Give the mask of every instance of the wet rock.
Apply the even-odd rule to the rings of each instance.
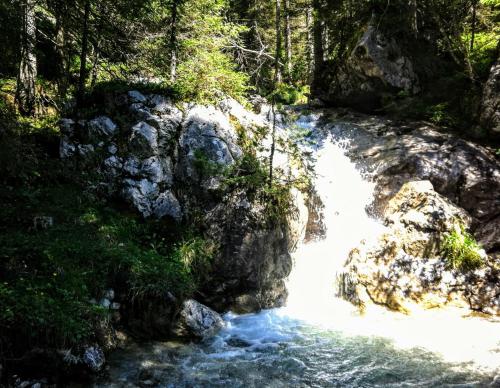
[[[427,180],[431,182],[436,192],[450,199],[453,203],[462,208],[472,217],[472,228],[487,252],[494,252],[500,240],[500,229],[494,227],[500,214],[500,196],[492,194],[500,191],[500,164],[492,150],[447,134],[438,132],[436,128],[424,123],[401,123],[381,118],[348,113],[328,127],[334,135],[349,140],[347,155],[357,163],[359,168],[372,177],[375,183],[375,199],[370,211],[377,216],[383,215],[388,202],[401,188],[408,181]]]
[[[238,192],[229,194],[218,204],[206,214],[204,223],[209,226],[206,236],[215,242],[220,243],[220,247],[213,261],[213,271],[209,280],[203,287],[207,298],[202,301],[219,311],[230,309],[240,312],[257,311],[261,309],[275,307],[283,303],[286,298],[286,290],[282,281],[291,273],[292,261],[289,251],[288,228],[286,222],[275,220],[271,221],[267,219],[264,207],[260,204],[250,201],[245,193]]]
[[[224,322],[220,315],[209,308],[194,300],[186,300],[183,304],[174,328],[174,334],[180,337],[202,339],[212,336],[224,326]]]
[[[441,243],[443,236],[451,232],[460,225],[470,226],[471,217],[463,210],[446,198],[435,192],[429,180],[405,183],[400,191],[391,199],[385,209],[384,219],[387,229],[375,242],[363,243],[351,252],[344,273],[339,276],[340,295],[354,303],[361,306],[374,302],[402,312],[409,313],[416,307],[427,308],[441,307],[449,304],[495,314],[500,313],[498,306],[498,296],[500,292],[500,279],[491,266],[486,266],[483,270],[470,273],[462,273],[457,270],[450,269],[442,256]]]

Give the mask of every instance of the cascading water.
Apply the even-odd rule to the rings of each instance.
[[[288,283],[289,298],[287,307],[241,316],[226,314],[227,327],[214,338],[200,344],[152,343],[117,353],[111,361],[110,382],[102,386],[149,386],[188,387],[198,386],[257,387],[316,387],[345,386],[349,387],[404,386],[432,387],[451,386],[486,386],[493,383],[494,376],[500,372],[500,337],[497,324],[483,319],[462,319],[456,313],[446,311],[426,312],[409,317],[372,307],[361,317],[350,304],[335,297],[335,279],[351,249],[361,241],[376,238],[385,228],[368,216],[366,210],[372,199],[373,185],[365,180],[345,154],[348,142],[335,140],[328,134],[315,149],[316,188],[324,203],[324,219],[327,230],[326,239],[301,246],[294,256],[295,266]],[[314,128],[318,119],[302,118],[298,123],[303,128]]]

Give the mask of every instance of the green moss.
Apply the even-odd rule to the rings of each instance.
[[[484,260],[480,253],[481,247],[470,234],[466,232],[464,227],[461,225],[445,236],[442,245],[442,250],[449,268],[460,270],[465,272],[477,269],[484,265]]]

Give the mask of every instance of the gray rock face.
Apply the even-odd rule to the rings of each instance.
[[[362,108],[369,108],[378,104],[383,93],[403,91],[412,94],[416,93],[420,90],[418,77],[415,72],[411,60],[403,54],[395,39],[388,39],[375,27],[370,25],[352,52],[345,67],[338,72],[335,80],[331,86],[330,95],[332,99],[338,102]]]
[[[116,133],[117,127],[115,123],[108,117],[104,116],[100,116],[90,121],[87,123],[88,137],[89,139],[94,141],[102,139],[107,139],[111,137]]]
[[[482,104],[482,110],[480,120],[480,122],[483,128],[500,137],[500,56],[499,58],[490,71],[490,75],[484,89]]]
[[[158,150],[158,134],[157,129],[151,126],[144,122],[140,122],[133,127],[131,136],[129,142],[131,146],[134,153],[142,155],[151,155],[155,154]]]
[[[226,196],[223,201],[206,214],[205,223],[210,226],[207,234],[212,240],[221,242],[220,252],[213,262],[213,272],[209,282],[205,286],[207,297],[206,302],[220,311],[228,309],[242,313],[283,305],[287,295],[283,280],[289,275],[292,267],[292,261],[289,253],[287,224],[278,223],[270,224],[266,218],[265,210],[262,206],[249,201],[245,193],[231,193]]]
[[[173,331],[177,336],[187,338],[203,339],[212,336],[217,333],[220,329],[224,327],[224,322],[220,315],[214,311],[198,302],[192,299],[190,300],[186,300],[183,304]]]
[[[196,161],[202,159],[207,163],[212,163],[221,167],[229,166],[242,156],[242,151],[237,142],[237,134],[228,117],[214,107],[208,107],[196,105],[188,110],[179,141],[181,157],[178,173],[181,179],[198,180],[199,176]]]

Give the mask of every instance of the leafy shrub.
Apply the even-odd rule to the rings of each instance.
[[[481,251],[481,247],[475,240],[473,236],[466,232],[462,224],[460,227],[457,227],[451,232],[446,235],[442,243],[442,249],[449,267],[455,269],[463,271],[469,271],[479,268],[484,265],[484,261],[480,251]]]
[[[304,103],[308,101],[306,95],[309,91],[308,87],[299,87],[283,83],[280,83],[276,88],[269,98],[272,98],[272,94],[276,97],[276,101],[278,104],[291,105],[298,103]]]

